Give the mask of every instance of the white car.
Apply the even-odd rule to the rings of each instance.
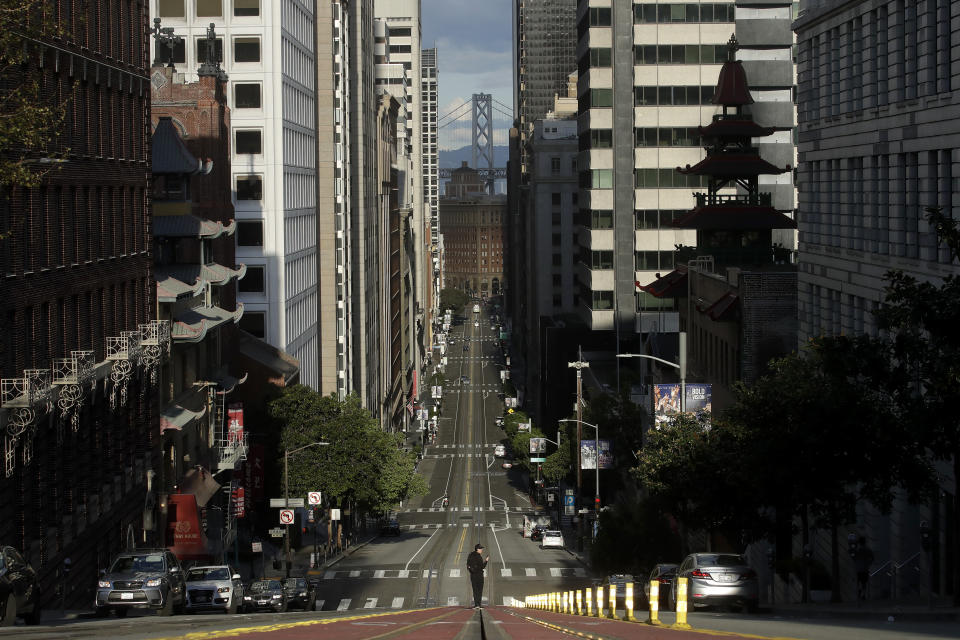
[[[494,455],[497,457],[505,457],[506,453],[505,445],[499,444],[495,446]]]
[[[556,530],[549,530],[543,532],[541,544],[541,548],[564,548],[564,540],[561,532]]]
[[[243,590],[239,574],[233,573],[232,569],[226,565],[192,567],[186,574],[186,588],[187,596],[184,607],[188,611],[211,610],[219,610],[228,613],[236,613],[243,601]]]
[[[479,327],[479,325],[480,327],[479,322],[475,322],[474,326],[477,327]]]

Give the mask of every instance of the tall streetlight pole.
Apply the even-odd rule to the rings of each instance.
[[[686,332],[679,332],[679,363],[675,363],[653,356],[645,354],[635,354],[631,353],[621,354],[617,354],[616,358],[641,358],[653,360],[675,368],[679,370],[680,384],[680,406],[681,412],[684,412],[686,407],[685,392],[685,382],[687,366],[687,336]]]
[[[582,348],[578,347],[578,360],[574,362],[568,362],[568,367],[577,369],[577,400],[576,405],[577,421],[577,449],[582,436],[582,369],[590,367],[589,363],[584,361],[582,357]],[[578,497],[580,492],[582,483],[582,471],[578,454],[577,459],[577,485]]]
[[[599,510],[600,501],[599,484],[599,426],[581,420],[577,420],[578,423],[584,425],[594,428],[596,431],[596,465],[595,498],[594,504],[597,511]],[[571,422],[576,421],[571,419],[561,419],[557,422]],[[580,455],[579,444],[578,442],[577,455],[579,461]]]
[[[290,456],[300,451],[313,446],[325,446],[331,444],[328,442],[313,442],[292,450],[285,448],[284,455],[284,506],[289,508],[289,483],[288,462]],[[290,546],[289,523],[285,525],[285,566],[286,577],[290,577]]]

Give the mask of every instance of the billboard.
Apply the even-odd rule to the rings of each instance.
[[[654,405],[655,427],[659,428],[680,414],[681,405],[680,400],[680,383],[673,384],[660,384],[654,385]],[[688,383],[685,390],[685,412],[698,417],[709,429],[712,407],[712,384]]]
[[[235,403],[228,406],[228,426],[227,439],[229,444],[242,443],[244,426],[243,421],[243,407],[242,403]]]
[[[540,437],[531,437],[530,440],[530,454],[546,454],[546,438]]]
[[[580,440],[581,469],[588,470],[597,469],[599,460],[599,469],[609,469],[613,467],[613,462],[610,441],[602,439],[599,442],[599,451],[598,453],[597,440]]]

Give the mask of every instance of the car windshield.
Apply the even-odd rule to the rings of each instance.
[[[698,562],[699,566],[709,566],[726,567],[743,566],[747,564],[743,556],[728,554],[718,554],[716,555],[704,555],[699,557]]]
[[[126,556],[122,556],[116,559],[110,570],[111,573],[128,573],[151,572],[162,572],[166,569],[163,554],[143,554],[145,555]]]
[[[303,578],[289,578],[285,580],[284,586],[292,588],[297,587],[302,588],[306,588],[306,580]]]
[[[230,574],[227,568],[223,567],[217,567],[211,568],[196,568],[192,569],[188,572],[186,580],[189,582],[194,581],[202,581],[206,580],[213,581],[219,581],[230,580]]]
[[[251,585],[250,592],[264,592],[283,588],[282,587],[280,582],[275,580],[256,581]]]

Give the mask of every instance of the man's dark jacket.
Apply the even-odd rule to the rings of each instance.
[[[480,553],[475,550],[468,555],[467,562],[467,568],[472,577],[477,575],[482,576],[487,563],[483,559]]]

